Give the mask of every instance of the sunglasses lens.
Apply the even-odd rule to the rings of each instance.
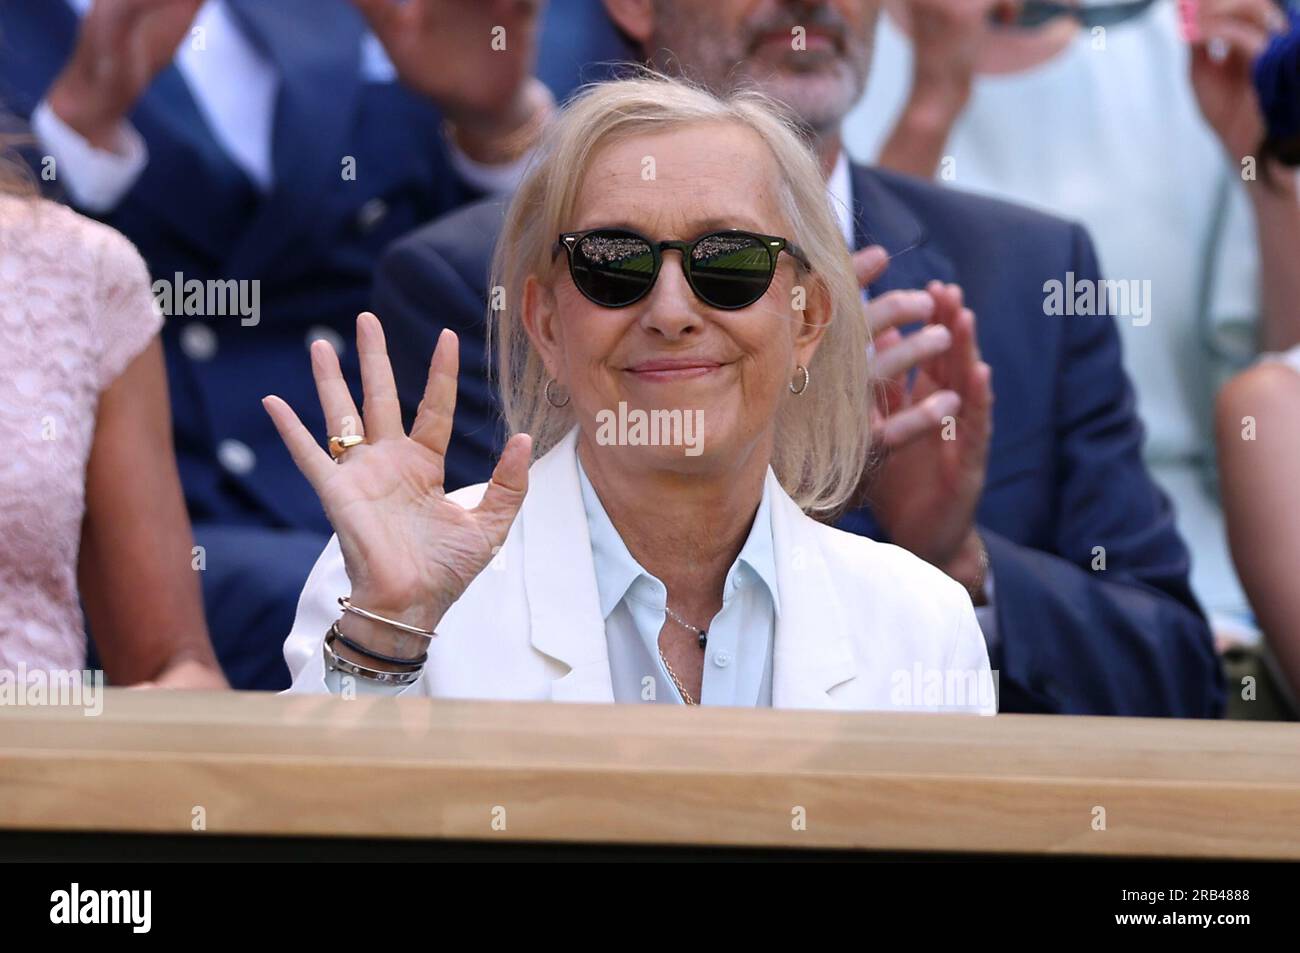
[[[749,306],[763,296],[771,281],[774,269],[774,255],[765,242],[753,235],[729,233],[706,235],[697,242],[691,255],[690,268],[691,280],[699,296],[712,306],[723,309],[737,309]]]
[[[578,243],[573,252],[571,273],[575,283],[583,293],[596,302],[608,307],[622,307],[638,299],[654,281],[654,252],[646,240],[632,234],[616,231],[601,231],[589,234]]]

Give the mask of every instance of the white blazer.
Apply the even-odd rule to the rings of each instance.
[[[966,591],[954,580],[909,552],[818,523],[799,509],[768,469],[780,610],[774,634],[772,699],[773,707],[857,710],[959,710],[993,714],[995,706],[985,642]],[[401,693],[438,697],[585,702],[614,702],[604,620],[600,614],[593,558],[577,470],[576,429],[531,466],[528,494],[501,550],[439,622],[422,678]],[[336,536],[327,545],[306,582],[284,651],[293,680],[290,692],[326,692],[322,639],[340,613],[337,598],[352,591]],[[484,483],[449,494],[462,506],[475,506],[486,487]]]

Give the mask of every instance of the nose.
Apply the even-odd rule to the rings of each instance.
[[[671,341],[696,333],[704,322],[698,311],[701,304],[691,290],[682,267],[680,255],[675,249],[665,252],[658,277],[645,303],[640,322],[643,329]]]

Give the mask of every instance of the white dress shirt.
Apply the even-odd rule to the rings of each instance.
[[[836,162],[827,181],[827,192],[831,207],[850,251],[856,251],[856,235],[852,181],[849,157],[844,149],[840,149]]]
[[[767,707],[771,706],[773,633],[779,606],[767,480],[748,538],[725,577],[722,609],[708,624],[700,704],[740,707]],[[579,461],[579,479],[590,535],[601,612],[605,622],[615,700],[621,702],[648,701],[683,704],[659,652],[659,635],[666,621],[666,586],[635,560],[611,521]]]

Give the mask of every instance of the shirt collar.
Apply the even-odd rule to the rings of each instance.
[[[579,459],[577,464],[582,497],[591,541],[600,609],[603,617],[607,619],[639,578],[654,579],[633,557],[610,520]],[[771,520],[770,479],[765,479],[763,493],[748,537],[727,575],[724,602],[730,598],[732,589],[739,584],[740,566],[747,567],[767,588],[775,610],[779,613],[779,604]]]
[[[856,239],[853,192],[850,165],[846,152],[841,147],[832,171],[827,181],[828,197],[834,214],[849,248],[854,249]]]

